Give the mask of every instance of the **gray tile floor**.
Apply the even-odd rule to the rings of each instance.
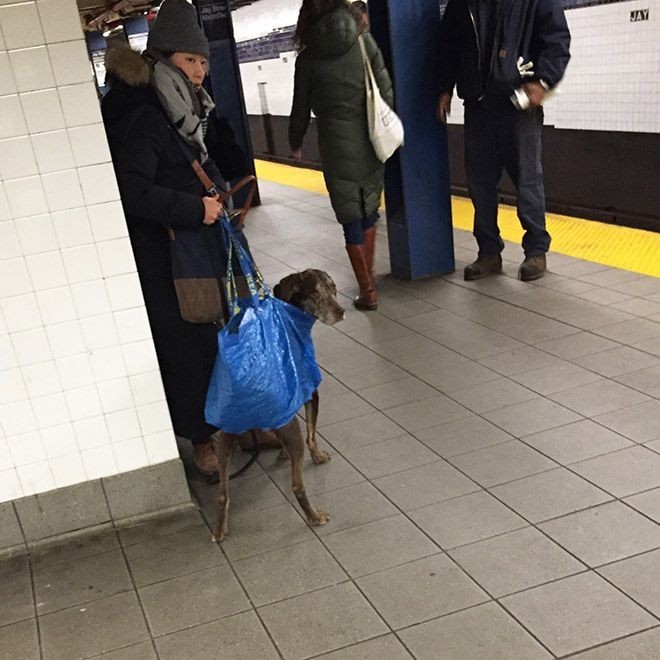
[[[320,434],[334,458],[327,466],[305,465],[306,485],[314,503],[332,513],[328,526],[311,530],[303,520],[290,494],[288,468],[269,451],[244,477],[232,482],[231,535],[221,547],[211,543],[208,525],[214,514],[214,488],[191,478],[191,487],[201,509],[0,564],[0,660],[103,658],[115,660],[164,659],[293,660],[315,657],[343,660],[582,658],[617,660],[660,656],[660,281],[554,254],[549,259],[551,274],[533,285],[515,280],[520,247],[506,246],[504,275],[469,284],[462,281],[461,268],[475,253],[471,235],[456,231],[457,273],[411,284],[380,276],[380,311],[364,315],[349,309],[346,320],[333,328],[316,327],[317,355],[326,375],[321,391]],[[330,271],[344,296],[354,294],[354,283],[327,197],[262,182],[264,205],[249,218],[249,239],[268,282],[309,266]],[[377,271],[388,271],[385,239],[380,241]]]

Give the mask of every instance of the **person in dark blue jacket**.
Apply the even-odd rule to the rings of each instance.
[[[562,79],[569,59],[570,36],[561,0],[449,0],[441,23],[439,43],[440,92],[437,111],[440,120],[446,123],[455,86],[465,105],[465,157],[468,191],[475,209],[474,232],[479,251],[477,260],[464,269],[465,280],[477,280],[502,270],[501,252],[504,246],[497,223],[498,203],[498,186],[503,170],[507,171],[518,191],[518,215],[525,232],[523,239],[524,259],[519,270],[520,280],[529,281],[542,277],[546,269],[546,256],[551,240],[545,221],[545,197],[541,159],[542,105],[546,96]]]

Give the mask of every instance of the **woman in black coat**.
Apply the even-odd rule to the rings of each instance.
[[[219,199],[205,196],[205,189],[190,165],[188,153],[200,160],[211,179],[219,180],[215,157],[225,181],[249,173],[247,159],[236,142],[228,123],[217,120],[209,98],[201,89],[208,56],[208,44],[198,23],[194,8],[183,0],[166,0],[150,33],[148,55],[144,57],[128,49],[109,50],[106,65],[112,89],[103,100],[102,108],[132,245],[175,433],[193,441],[196,467],[206,475],[217,471],[217,462],[210,437],[217,429],[204,421],[206,391],[217,352],[217,327],[212,324],[194,324],[182,320],[174,286],[167,226],[186,231],[202,231],[216,222],[222,208]],[[190,122],[198,124],[195,138],[191,139]],[[177,121],[176,111],[188,112],[185,120]],[[166,83],[161,83],[154,71],[164,73]],[[183,99],[189,103],[181,109],[177,106]]]

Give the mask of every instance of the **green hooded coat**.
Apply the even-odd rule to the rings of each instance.
[[[324,16],[307,31],[305,47],[298,56],[296,62],[294,97],[289,126],[289,139],[292,150],[300,148],[310,121],[311,110],[316,114],[320,154],[325,181],[337,219],[342,224],[359,220],[377,211],[383,187],[383,165],[375,155],[368,133],[364,68],[358,38],[359,31],[352,15],[343,7]],[[392,84],[378,47],[369,33],[363,33],[366,49],[382,96],[391,107],[393,103]]]

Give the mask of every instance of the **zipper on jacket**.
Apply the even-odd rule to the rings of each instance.
[[[481,65],[482,57],[481,46],[478,33],[476,21],[472,7],[471,3],[468,0],[467,5],[473,28],[477,48],[478,58],[478,69],[481,87],[482,87],[482,93],[477,100],[479,101],[483,99],[485,94],[485,86],[483,78],[483,73],[481,70]]]

